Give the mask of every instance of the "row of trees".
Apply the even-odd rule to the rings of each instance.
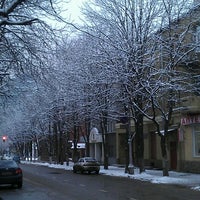
[[[56,30],[50,23],[52,20],[58,24],[62,19],[59,15],[61,11],[60,1],[56,0],[29,0],[31,1],[23,0],[2,0],[0,3],[0,96],[0,103],[1,117],[0,122],[1,130],[0,135],[9,135],[9,139],[13,133],[15,138],[16,137],[23,141],[22,138],[30,138],[27,133],[31,128],[28,124],[28,115],[23,113],[24,110],[23,105],[28,98],[29,93],[36,92],[37,85],[30,86],[30,81],[43,79],[48,70],[48,66],[49,52],[54,53],[53,47],[59,35],[57,33],[61,30]],[[20,121],[26,116],[27,117],[24,122]],[[33,112],[34,108],[30,108],[30,112]],[[22,132],[20,128],[24,126],[24,130]],[[31,130],[32,135],[33,130]]]
[[[140,166],[140,171],[144,171],[143,154],[144,149],[143,138],[143,120],[145,116],[154,122],[156,131],[161,139],[161,148],[163,160],[163,175],[168,176],[166,137],[173,112],[180,102],[180,94],[197,92],[196,87],[190,80],[200,80],[190,69],[191,53],[200,45],[192,40],[186,40],[189,36],[193,35],[198,18],[198,16],[188,19],[191,3],[184,0],[174,0],[170,1],[164,0],[97,0],[86,2],[83,11],[85,17],[83,25],[66,23],[80,32],[76,36],[59,38],[51,51],[43,46],[39,45],[40,52],[37,59],[33,58],[34,53],[24,54],[29,63],[25,65],[30,67],[30,72],[35,72],[35,67],[43,76],[33,83],[33,77],[23,76],[26,83],[26,88],[23,83],[23,93],[19,93],[15,100],[17,104],[10,103],[10,112],[2,117],[3,129],[10,133],[15,142],[21,143],[25,137],[38,142],[50,135],[57,135],[59,139],[65,134],[73,131],[74,137],[73,141],[75,148],[78,141],[78,137],[81,132],[81,127],[85,124],[86,131],[85,142],[89,144],[89,133],[92,124],[98,124],[103,137],[104,151],[104,168],[108,167],[108,155],[106,138],[108,122],[124,116],[127,111],[135,124],[136,155]],[[156,117],[161,115],[162,123]],[[15,86],[20,86],[21,84],[15,82]],[[30,44],[41,44],[34,41]],[[185,16],[187,20],[181,22]],[[185,69],[180,71],[180,66]],[[187,16],[182,14],[188,12]],[[40,39],[45,40],[41,35]],[[160,131],[164,129],[164,134]],[[195,58],[193,55],[193,63]]]

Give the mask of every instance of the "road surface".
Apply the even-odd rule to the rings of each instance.
[[[104,175],[100,173],[99,175],[93,174],[90,175],[86,174],[73,174],[72,171],[68,171],[61,169],[50,168],[43,166],[29,165],[21,164],[24,174],[24,184],[22,189],[19,189],[2,186],[0,188],[0,200],[70,200],[138,200],[200,200],[200,191],[194,191],[189,188],[183,186],[177,185],[155,184],[127,178],[123,178],[108,176]]]

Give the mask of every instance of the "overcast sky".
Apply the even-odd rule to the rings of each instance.
[[[88,1],[86,0],[70,0],[69,4],[68,2],[67,5],[67,9],[68,9],[67,13],[69,13],[68,16],[72,20],[76,23],[80,22],[80,20],[79,19],[81,14],[80,9],[81,6],[84,1]]]

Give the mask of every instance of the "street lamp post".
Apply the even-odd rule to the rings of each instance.
[[[132,154],[132,139],[134,138],[129,136],[128,142],[129,148],[129,163],[128,168],[129,174],[134,174],[134,168]]]

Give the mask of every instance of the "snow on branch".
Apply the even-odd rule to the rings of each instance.
[[[13,12],[15,8],[21,4],[22,3],[27,1],[25,0],[15,0],[14,2],[13,0],[11,4],[10,2],[10,4],[6,9],[5,7],[0,9],[0,16],[7,17],[8,17],[9,14]]]
[[[39,19],[31,19],[31,20],[17,21],[4,20],[0,21],[0,26],[5,25],[30,25],[34,22],[38,20]]]
[[[19,6],[26,2],[28,0],[15,0],[11,2],[8,6],[2,5],[1,6],[2,8],[0,10],[0,26],[5,25],[31,25],[34,21],[39,20],[35,18],[33,19],[21,20],[17,19],[11,20],[9,17],[10,14],[16,11],[14,10]]]

